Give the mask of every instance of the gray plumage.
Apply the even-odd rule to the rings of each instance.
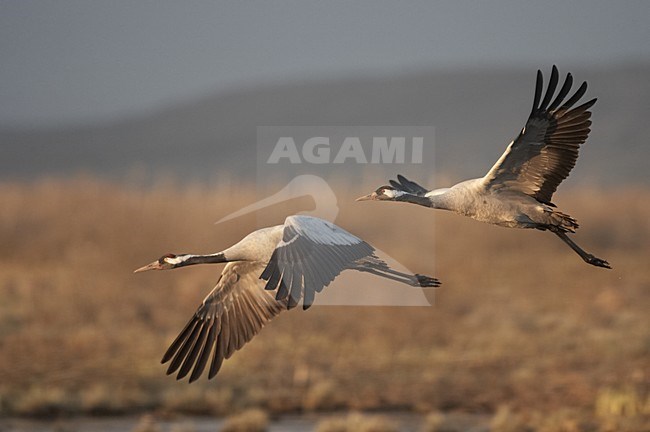
[[[597,100],[593,99],[573,108],[586,92],[587,86],[585,81],[568,100],[564,101],[572,86],[573,78],[569,73],[559,91],[555,96],[559,76],[557,68],[553,66],[549,84],[542,100],[543,84],[542,72],[538,70],[533,107],[525,126],[514,141],[510,143],[505,152],[484,177],[468,180],[447,188],[430,191],[400,175],[387,186],[383,186],[358,200],[404,201],[428,207],[449,210],[480,221],[506,227],[548,230],[554,233],[576,252],[585,262],[600,267],[611,268],[607,262],[584,251],[567,236],[578,228],[576,220],[558,210],[552,202],[552,197],[558,186],[569,174],[576,162],[580,146],[585,142],[590,131],[590,109]]]
[[[135,271],[162,270],[198,264],[227,263],[216,286],[204,300],[162,358],[162,363],[170,362],[167,374],[178,372],[177,379],[181,379],[191,372],[189,382],[199,378],[209,364],[209,379],[216,375],[223,362],[250,340],[273,318],[283,310],[294,308],[303,298],[303,308],[307,309],[314,303],[315,295],[326,287],[344,270],[351,269],[369,273],[413,286],[426,287],[439,286],[439,281],[431,277],[398,272],[376,257],[372,246],[332,223],[311,216],[289,216],[284,224],[255,231],[231,247],[219,253],[207,255],[168,254]]]

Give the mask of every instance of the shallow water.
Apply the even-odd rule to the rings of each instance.
[[[67,419],[47,420],[38,420],[18,419],[0,420],[0,432],[124,432],[134,431],[141,421],[141,417],[136,416],[91,418],[85,417]],[[180,417],[169,420],[154,418],[152,430],[163,432],[216,432],[225,424],[225,419],[204,417]],[[270,426],[269,432],[284,431],[289,432],[312,431],[319,420],[296,416],[286,416],[273,421]]]
[[[143,416],[125,416],[123,417],[82,417],[65,419],[49,420],[11,419],[0,419],[0,432],[133,432],[140,422]],[[216,432],[225,424],[225,419],[221,418],[199,417],[178,417],[171,419],[163,419],[152,417],[155,428],[150,429],[160,432]],[[274,418],[267,432],[301,432],[314,431],[318,423],[326,419],[346,417],[347,413],[321,414],[291,415]],[[375,413],[389,419],[398,425],[400,431],[407,432],[420,432],[424,424],[424,416],[418,414],[397,412],[399,413]],[[459,429],[468,432],[487,432],[485,418],[481,416],[459,415],[454,423],[459,427],[458,420],[465,425]]]

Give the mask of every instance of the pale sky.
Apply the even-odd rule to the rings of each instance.
[[[397,1],[330,2],[282,1],[265,2],[153,1],[0,1],[0,127],[61,126],[115,120],[180,102],[255,85],[351,76],[396,74],[430,69],[531,67],[536,69],[557,62],[566,70],[579,65],[610,67],[618,64],[650,62],[650,1],[538,1],[523,5],[520,1],[469,2]]]

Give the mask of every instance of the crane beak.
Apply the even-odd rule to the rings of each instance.
[[[358,201],[375,200],[377,195],[374,191],[373,193],[363,196],[360,197],[356,199],[357,203]]]
[[[154,270],[162,270],[162,267],[158,261],[154,261],[154,262],[134,270],[134,273],[145,272],[145,271]]]

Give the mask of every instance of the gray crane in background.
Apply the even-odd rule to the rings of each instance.
[[[573,82],[572,74],[568,74],[556,97],[553,98],[558,82],[558,69],[553,66],[549,84],[542,100],[543,82],[542,73],[538,69],[533,107],[525,126],[501,157],[484,177],[461,182],[449,188],[429,190],[399,175],[396,181],[391,180],[389,185],[380,187],[376,191],[357,200],[401,201],[438,209],[449,210],[476,220],[506,227],[521,228],[532,228],[551,231],[575,251],[585,262],[598,267],[611,268],[608,262],[585,251],[569,238],[567,233],[574,233],[578,226],[575,219],[557,210],[551,199],[558,186],[569,174],[576,162],[580,145],[585,142],[590,131],[590,109],[597,100],[592,99],[577,107],[572,108],[586,92],[587,85],[584,81],[572,97],[563,102],[570,90]]]

